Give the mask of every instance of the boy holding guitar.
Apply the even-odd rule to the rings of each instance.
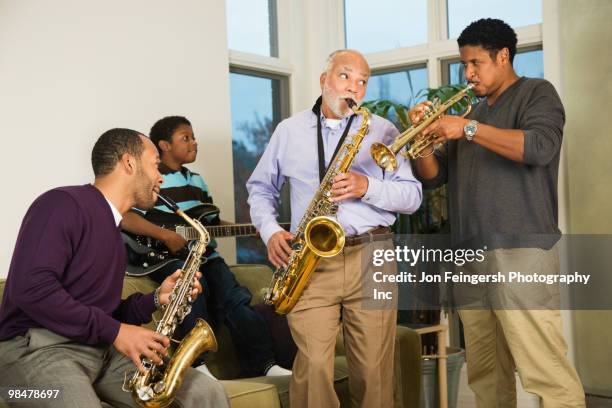
[[[206,252],[207,262],[201,265],[203,296],[197,298],[190,313],[179,327],[179,333],[187,334],[199,317],[218,322],[224,322],[229,329],[236,349],[239,356],[243,374],[247,376],[266,375],[270,376],[291,374],[292,372],[277,365],[274,358],[272,341],[264,319],[249,306],[252,296],[248,289],[240,286],[222,257],[215,250],[216,244],[213,238]],[[159,150],[161,161],[159,168],[164,180],[159,193],[174,200],[182,210],[201,213],[190,215],[197,217],[206,225],[217,222],[218,211],[211,211],[212,198],[209,193],[207,185],[199,174],[192,172],[183,165],[195,162],[197,154],[197,144],[191,124],[186,118],[178,116],[170,116],[157,121],[150,131],[150,138]],[[128,213],[122,223],[123,229],[133,234],[143,235],[162,242],[170,252],[180,258],[188,242],[184,237],[175,231],[159,226],[172,219],[171,211],[158,201],[156,207],[143,216],[135,211]],[[158,282],[182,266],[184,258],[179,259],[151,272],[150,276]],[[200,360],[198,369],[210,375],[205,365]]]

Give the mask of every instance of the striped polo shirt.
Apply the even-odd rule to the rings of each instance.
[[[181,210],[185,211],[199,204],[206,203],[212,204],[213,200],[209,193],[208,187],[204,180],[199,174],[192,172],[182,165],[180,171],[174,171],[163,163],[159,163],[159,170],[163,176],[163,182],[160,189],[160,194],[171,199],[178,205]],[[218,246],[215,240],[211,239],[206,252],[206,257],[210,259],[220,256],[214,249]],[[155,209],[164,212],[172,212],[159,199],[156,204]],[[208,223],[213,219],[207,219]]]

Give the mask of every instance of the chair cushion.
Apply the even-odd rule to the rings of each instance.
[[[256,382],[251,382],[250,379],[243,381],[221,381],[230,402],[232,408],[248,408],[261,407],[280,408],[279,396],[275,386],[272,384],[268,384]]]
[[[342,407],[343,406],[350,406],[350,403],[348,387],[348,371],[346,359],[345,357],[335,357],[334,364],[334,387],[338,395]],[[289,408],[289,390],[290,376],[283,376],[269,377],[262,376],[238,380],[236,381],[254,383],[273,385],[277,391],[280,402],[280,406],[284,408]]]

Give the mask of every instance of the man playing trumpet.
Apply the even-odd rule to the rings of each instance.
[[[557,204],[557,180],[564,121],[564,108],[553,86],[547,80],[518,77],[512,66],[517,40],[514,30],[501,20],[482,19],[469,25],[458,38],[461,59],[467,81],[474,85],[474,93],[482,99],[466,118],[448,115],[436,121],[423,131],[423,135],[436,134],[435,143],[446,143],[446,149],[427,156],[427,151],[415,161],[416,174],[426,188],[434,188],[448,182],[449,207],[453,245],[476,245],[487,248],[485,264],[473,266],[476,272],[489,273],[518,270],[525,273],[559,273],[558,249],[556,244],[560,237]],[[506,284],[496,287],[499,303],[476,310],[459,310],[465,331],[469,384],[475,393],[478,407],[516,407],[515,368],[526,391],[537,394],[543,407],[585,407],[584,394],[579,378],[566,356],[567,348],[562,335],[560,312],[553,307],[533,307],[538,298],[558,299],[559,287],[537,287],[537,295],[517,297]],[[410,111],[411,120],[419,122],[427,106],[424,102]]]

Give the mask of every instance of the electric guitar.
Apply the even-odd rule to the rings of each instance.
[[[124,230],[122,236],[126,248],[128,260],[126,274],[130,276],[142,276],[147,275],[159,269],[176,260],[185,259],[189,251],[189,244],[177,253],[172,254],[163,242],[147,236],[132,234]],[[190,217],[196,219],[204,225],[212,238],[219,237],[226,237],[253,236],[257,234],[256,228],[251,224],[213,225],[219,222],[219,209],[211,204],[199,204],[184,212]],[[182,236],[185,240],[190,241],[197,239],[198,234],[193,227],[186,225],[182,218],[173,213],[168,213],[155,209],[147,212],[145,219],[163,228],[169,229]],[[290,223],[280,223],[283,228],[288,229]]]

